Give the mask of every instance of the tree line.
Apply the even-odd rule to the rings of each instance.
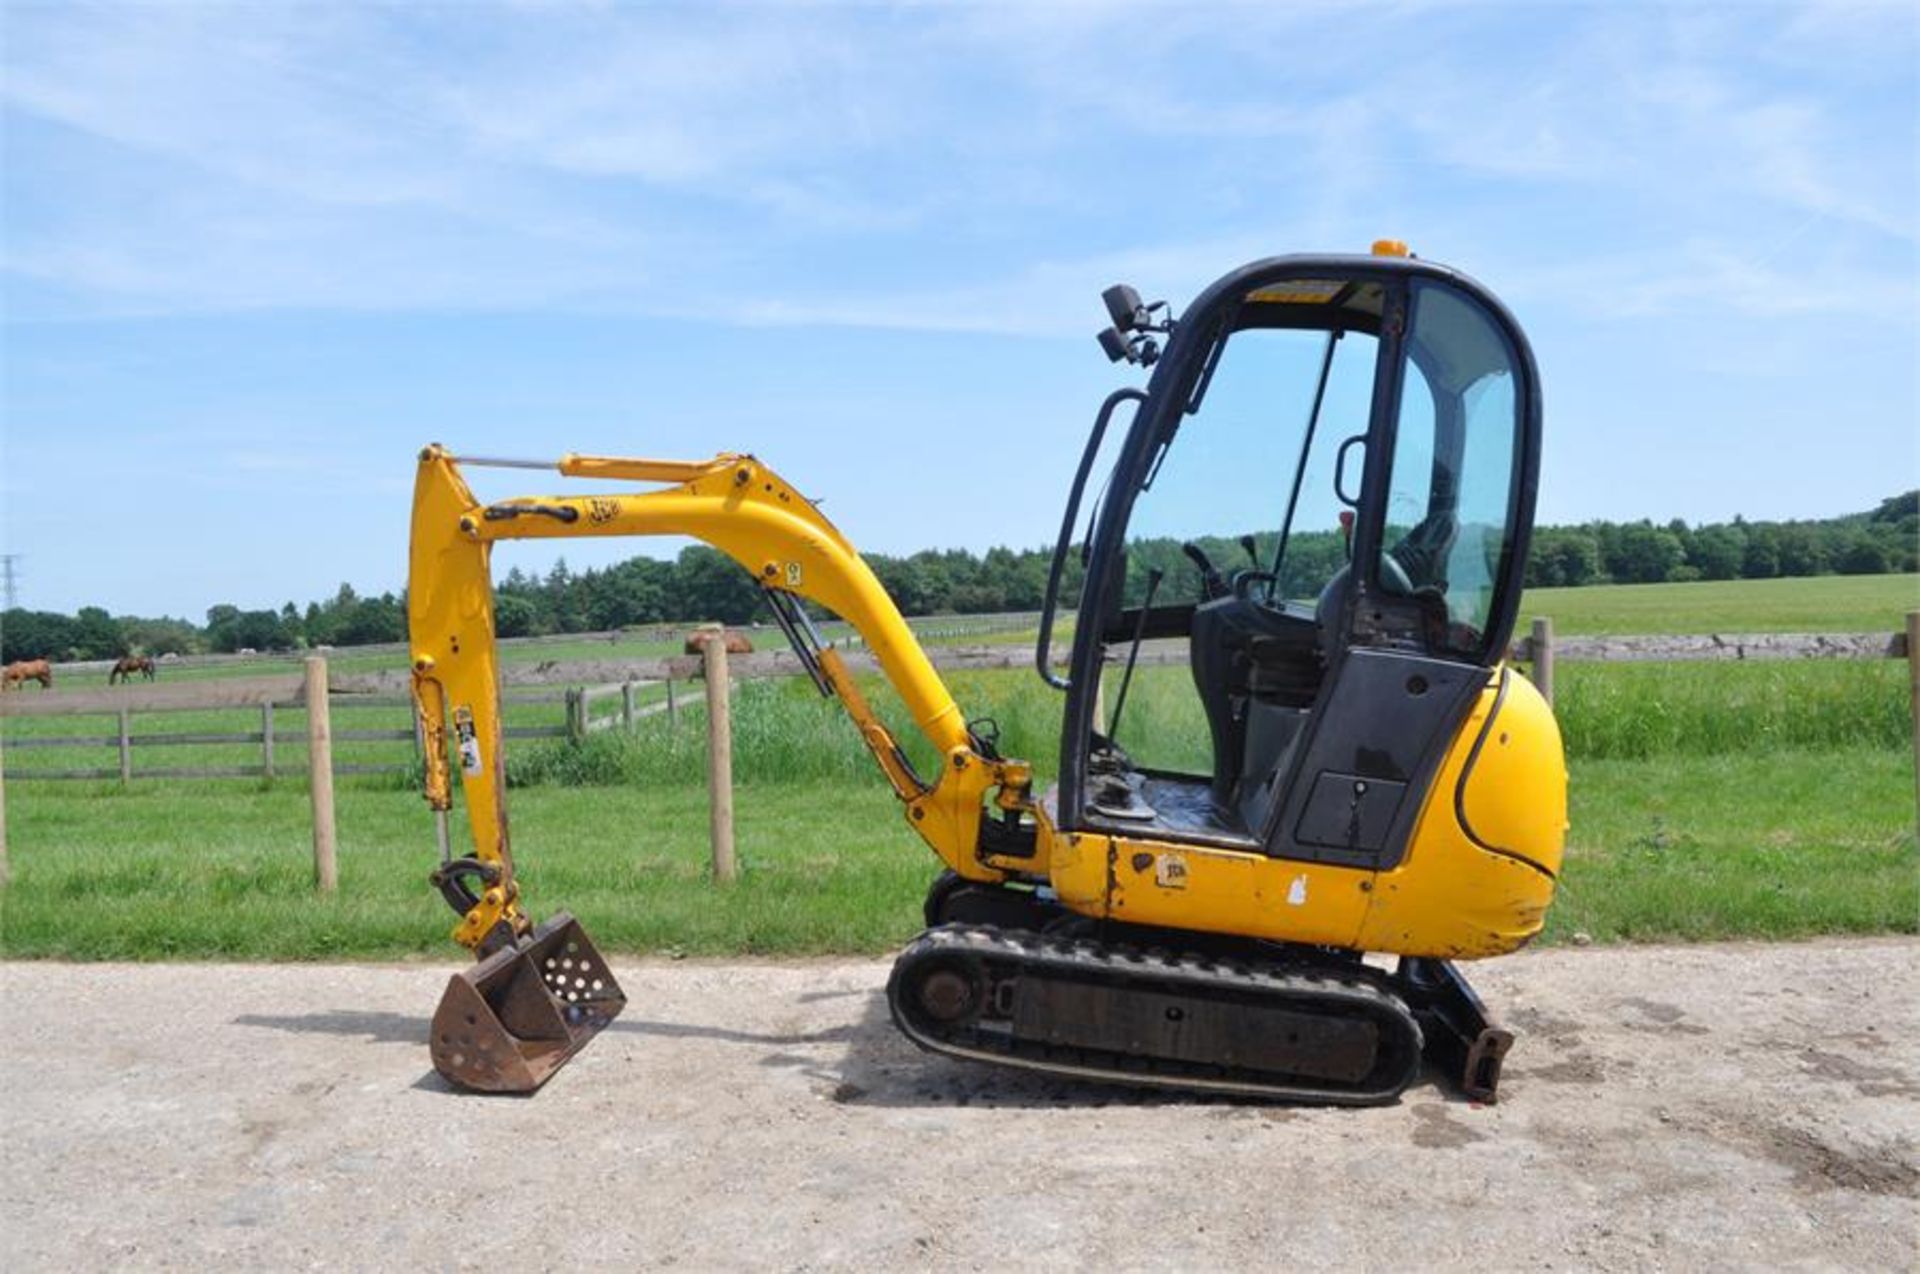
[[[1818,521],[1712,523],[1597,522],[1536,528],[1525,578],[1529,587],[1920,571],[1920,490],[1883,500],[1873,511]],[[199,625],[183,619],[116,616],[97,606],[70,615],[16,608],[0,613],[0,658],[106,659],[128,654],[272,651],[399,642],[407,634],[404,593],[363,596],[344,583],[332,597],[300,608],[290,601],[276,611],[216,605]],[[696,544],[670,560],[636,557],[599,570],[571,571],[562,559],[542,577],[513,568],[496,588],[496,628],[502,638],[609,630],[635,625],[707,621],[745,623],[763,617],[761,592],[750,576],[718,551]],[[1032,611],[1042,604],[1051,550],[995,547],[980,555],[959,548],[865,558],[901,610],[908,616]],[[1131,545],[1128,596],[1137,600],[1149,568],[1163,572],[1162,600],[1187,600],[1196,592],[1197,574],[1174,539],[1153,539]],[[1291,538],[1281,590],[1287,595],[1329,575],[1346,551],[1338,533],[1314,532]],[[1244,548],[1227,537],[1202,537],[1198,543],[1224,574],[1252,565]],[[1076,604],[1085,568],[1074,551],[1063,569],[1063,606]],[[1256,556],[1269,562],[1275,546],[1272,535],[1256,536]]]
[[[1526,580],[1529,587],[1705,580],[1757,579],[1835,574],[1865,575],[1920,570],[1920,490],[1885,499],[1871,512],[1820,521],[1750,522],[1738,517],[1731,522],[1692,527],[1678,518],[1662,526],[1646,521],[1626,524],[1598,522],[1582,526],[1538,528],[1531,547]]]

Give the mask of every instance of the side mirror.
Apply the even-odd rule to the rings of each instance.
[[[1137,290],[1128,285],[1120,284],[1107,288],[1101,295],[1116,330],[1122,333],[1144,326],[1149,321],[1145,306]]]
[[[1097,339],[1110,361],[1135,363],[1151,368],[1160,353],[1159,346],[1147,333],[1169,333],[1174,329],[1170,311],[1156,324],[1154,312],[1168,309],[1165,302],[1144,304],[1137,290],[1128,285],[1120,284],[1108,288],[1101,295],[1112,322],[1111,327],[1099,333]]]

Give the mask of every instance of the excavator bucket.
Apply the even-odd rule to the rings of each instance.
[[[491,954],[450,980],[432,1022],[431,1055],[435,1069],[456,1087],[489,1092],[527,1093],[536,1090],[625,1008],[626,998],[600,953],[571,914],[559,913],[514,945]]]

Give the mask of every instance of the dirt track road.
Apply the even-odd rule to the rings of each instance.
[[[6,1120],[0,1218],[9,1270],[224,1264],[341,1269],[668,1264],[689,1268],[1103,1267],[1108,1268],[1912,1267],[1920,1205],[1920,942],[1890,940],[1809,945],[1560,951],[1521,956],[1478,970],[1481,989],[1521,1032],[1498,1107],[1472,1107],[1424,1084],[1391,1109],[1346,1111],[1167,1101],[960,1066],[917,1054],[884,1020],[882,962],[616,964],[634,1001],[627,1016],[532,1100],[449,1094],[428,1068],[423,1036],[444,968],[0,965],[7,1029],[0,1053]]]

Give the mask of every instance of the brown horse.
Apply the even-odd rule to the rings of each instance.
[[[109,685],[113,684],[117,681],[130,681],[135,673],[143,674],[146,681],[155,680],[155,664],[151,658],[143,655],[126,655],[119,658],[115,663],[109,674]]]
[[[27,680],[38,680],[44,690],[50,690],[53,683],[53,674],[50,662],[45,659],[15,661],[0,671],[0,687],[10,690],[23,688]]]

